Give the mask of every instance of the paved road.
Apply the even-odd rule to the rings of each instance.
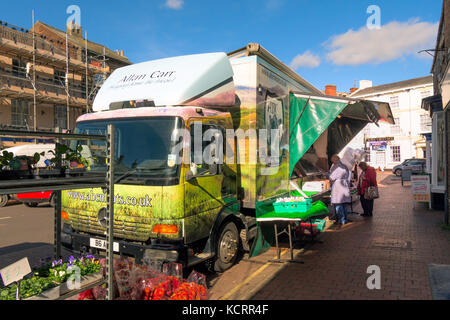
[[[52,256],[53,250],[53,209],[47,205],[43,204],[35,208],[29,208],[19,203],[12,203],[11,200],[7,207],[0,208],[0,268],[1,268],[26,256],[29,260],[30,264],[34,265],[38,264],[41,258]]]
[[[28,258],[32,267],[39,264],[41,258],[53,256],[53,208],[45,204],[41,204],[35,208],[29,208],[19,203],[11,203],[6,207],[0,208],[0,269],[24,257]],[[275,257],[276,253],[273,247],[268,252],[249,260],[246,254],[241,253],[236,265],[224,273],[220,274],[209,272],[205,265],[197,265],[193,269],[206,275],[209,289],[210,299],[246,299],[250,297],[252,292],[257,291],[262,284],[276,274],[282,268],[284,264],[268,264],[268,260]],[[289,253],[284,249],[284,258]],[[190,273],[191,269],[186,270],[186,274]],[[288,245],[282,243],[282,248]],[[69,252],[63,252],[66,257]]]
[[[254,296],[253,299],[273,300],[342,299],[379,299],[386,300],[409,299],[432,299],[428,268],[429,264],[450,265],[450,232],[441,228],[443,211],[428,210],[427,204],[419,204],[413,209],[409,181],[402,187],[399,179],[385,173],[378,173],[380,198],[375,200],[374,215],[371,219],[353,215],[353,223],[341,229],[332,227],[322,235],[323,243],[315,245],[301,255],[304,265],[292,264],[288,266]],[[374,271],[367,272],[368,266],[379,266],[380,289],[368,290],[367,281]],[[359,204],[355,210],[362,212]]]

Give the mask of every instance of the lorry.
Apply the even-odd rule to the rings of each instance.
[[[290,194],[292,180],[300,186],[306,181],[325,179],[331,154],[338,153],[368,122],[393,121],[388,104],[326,96],[258,44],[253,43],[227,54],[222,52],[190,55],[149,61],[119,68],[110,75],[94,98],[93,112],[77,118],[76,133],[91,134],[106,134],[108,123],[115,126],[114,251],[119,254],[145,260],[176,261],[188,267],[205,261],[218,273],[234,265],[240,249],[248,251],[252,257],[268,249],[272,240],[270,232],[256,220],[258,216],[273,209],[272,203],[278,198]],[[105,213],[106,195],[101,187],[62,191],[61,213],[63,224],[61,240],[64,246],[73,252],[93,251],[99,253],[107,247],[104,237],[106,226]],[[81,145],[91,171],[106,171],[105,141],[74,141],[73,149]],[[316,202],[329,190],[311,195]]]

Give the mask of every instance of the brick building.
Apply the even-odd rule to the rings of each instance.
[[[97,43],[84,40],[81,27],[74,25],[67,25],[67,51],[66,47],[66,32],[60,30],[41,22],[36,22],[30,31],[0,20],[0,127],[17,129],[21,128],[43,130],[52,130],[56,127],[73,129],[77,117],[89,110],[96,92],[105,78],[116,68],[131,64],[129,60],[120,51],[113,51]],[[0,143],[0,148],[5,148],[11,146],[13,142],[3,139]],[[66,67],[68,71],[68,82],[66,85]],[[33,29],[35,33],[33,38]]]

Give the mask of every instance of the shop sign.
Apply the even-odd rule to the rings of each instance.
[[[429,176],[427,175],[412,175],[411,178],[411,190],[413,198],[413,201],[420,202],[430,202],[430,185]]]
[[[385,151],[387,146],[387,142],[385,141],[374,141],[369,143],[372,148],[372,150],[377,151]]]

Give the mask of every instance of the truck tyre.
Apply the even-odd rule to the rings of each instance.
[[[7,205],[9,199],[8,195],[0,195],[0,207],[3,207]]]
[[[37,207],[38,205],[38,203],[34,202],[24,202],[24,205],[28,207]]]
[[[237,257],[239,245],[239,233],[235,223],[231,222],[227,222],[222,226],[220,234],[218,238],[217,244],[216,255],[214,265],[214,271],[219,272],[223,272],[231,267],[234,263]]]

